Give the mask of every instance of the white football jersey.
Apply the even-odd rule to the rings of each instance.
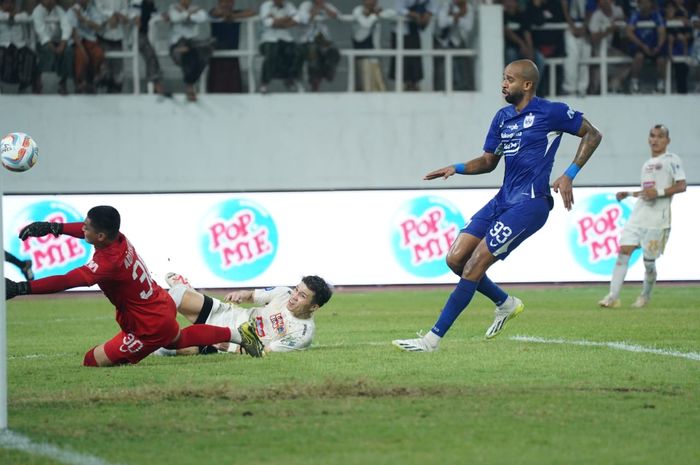
[[[644,163],[641,174],[641,189],[665,189],[686,178],[681,159],[675,154],[667,152],[665,154],[651,158]],[[671,224],[671,197],[661,197],[651,200],[637,199],[628,224],[644,228],[659,229],[670,228]]]
[[[315,331],[315,323],[312,316],[308,319],[298,319],[286,307],[292,292],[289,287],[274,287],[276,288],[256,289],[253,293],[253,301],[256,306],[252,308],[245,308],[229,303],[224,303],[214,299],[215,304],[206,322],[208,324],[228,327],[235,332],[239,326],[248,320],[253,322],[256,332],[268,350],[275,352],[286,352],[308,348],[311,344]],[[229,348],[229,351],[234,351],[238,346]]]

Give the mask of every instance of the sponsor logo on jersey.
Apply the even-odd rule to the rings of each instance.
[[[70,205],[63,202],[53,201],[37,202],[20,211],[17,215],[5,224],[5,246],[8,251],[22,260],[33,260],[32,268],[37,279],[52,275],[63,274],[77,267],[85,265],[90,258],[92,250],[91,246],[81,239],[66,235],[55,236],[51,234],[41,237],[31,237],[22,242],[18,237],[18,232],[27,224],[37,221],[62,222],[83,222],[84,216]],[[7,272],[16,267],[8,267]]]
[[[257,316],[254,321],[256,334],[261,338],[266,336],[266,334],[264,330],[264,326],[262,317],[258,316]]]
[[[577,263],[583,268],[595,274],[609,276],[613,269],[619,252],[619,239],[623,228],[630,216],[631,209],[627,201],[617,202],[614,193],[595,194],[582,200],[577,198],[570,216],[569,233],[569,247]],[[635,252],[630,259],[630,265],[639,259],[639,253]]]
[[[278,334],[283,334],[286,332],[286,328],[285,324],[284,319],[281,313],[277,313],[270,316],[270,320],[274,331]]]
[[[519,137],[522,136],[522,131],[518,131],[517,133],[515,132],[507,133],[509,132],[502,132],[501,134],[501,138],[504,139],[509,139],[514,137],[515,136]]]
[[[247,199],[232,198],[215,205],[205,216],[201,222],[200,243],[200,251],[209,269],[215,274],[225,279],[236,281],[252,279],[267,270],[275,258],[278,246],[278,235],[275,221],[263,206]]]
[[[463,216],[453,204],[445,199],[434,196],[423,196],[408,201],[402,205],[394,215],[391,226],[391,241],[395,259],[403,269],[415,276],[424,277],[439,277],[450,272],[445,263],[445,258],[450,247],[459,233],[460,227],[464,222]]]
[[[521,139],[514,139],[502,142],[501,146],[502,148],[503,155],[508,156],[512,156],[516,155],[519,151],[520,146],[521,142]]]
[[[567,115],[569,119],[573,119],[573,118],[575,115],[575,111],[569,107],[568,107],[567,111]]]

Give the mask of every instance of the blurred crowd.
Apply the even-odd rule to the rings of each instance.
[[[257,78],[259,92],[269,93],[272,81],[277,80],[289,91],[320,91],[324,82],[333,82],[342,55],[332,26],[341,20],[351,24],[350,36],[339,41],[353,49],[356,90],[385,91],[387,79],[395,80],[399,74],[405,91],[424,89],[424,59],[410,52],[403,59],[400,74],[395,59],[362,54],[364,50],[382,48],[412,50],[461,50],[475,48],[475,30],[478,20],[478,5],[472,0],[386,0],[353,0],[339,7],[326,0],[305,0],[297,5],[291,0],[265,0],[256,8],[237,8],[233,0],[218,0],[210,10],[196,4],[202,0],[183,0],[157,5],[151,0],[46,0],[2,0],[0,11],[0,82],[16,85],[19,93],[43,93],[42,73],[56,73],[58,93],[122,93],[124,85],[124,44],[136,40],[145,68],[145,77],[157,94],[171,96],[161,68],[162,55],[155,51],[149,31],[155,17],[168,25],[168,56],[179,67],[187,99],[195,102],[197,84],[206,68],[208,92],[242,92],[244,87],[238,58],[214,52],[239,49],[241,21],[256,16],[259,20],[256,50],[263,59]],[[538,94],[545,95],[551,87],[559,94],[591,95],[600,93],[604,76],[609,93],[665,92],[669,81],[675,93],[700,92],[700,0],[613,0],[499,0],[503,7],[505,62],[524,57],[536,62],[543,75]],[[447,66],[445,53],[432,56],[432,90],[445,90],[448,71],[453,90],[474,90],[473,61],[469,54],[455,55]],[[387,34],[380,33],[378,23],[385,21]],[[598,61],[603,57],[608,63],[603,73]],[[552,74],[550,64],[559,67],[562,72]],[[201,34],[203,22],[210,32]]]

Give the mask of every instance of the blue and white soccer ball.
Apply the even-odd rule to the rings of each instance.
[[[3,166],[7,169],[14,172],[23,172],[28,170],[34,166],[38,159],[38,147],[35,141],[29,135],[19,132],[14,132],[3,137],[0,141],[0,158]]]

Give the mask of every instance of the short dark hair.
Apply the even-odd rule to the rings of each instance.
[[[302,281],[314,294],[312,302],[320,307],[329,301],[333,293],[331,286],[321,277],[314,275],[310,275],[302,277]]]
[[[91,224],[95,231],[104,233],[109,240],[114,240],[118,236],[120,227],[120,214],[114,207],[108,206],[95,206],[88,211],[87,217],[91,220]]]
[[[666,138],[670,138],[670,134],[669,130],[665,125],[661,124],[656,124],[654,127],[654,129],[658,129],[664,132],[666,137]]]

